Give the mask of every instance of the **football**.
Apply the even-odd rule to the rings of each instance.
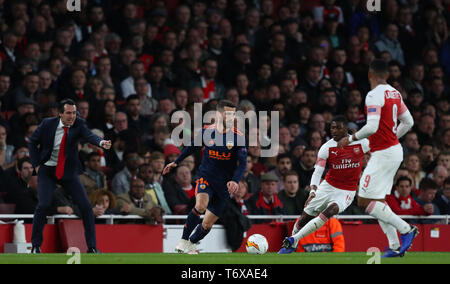
[[[249,254],[263,254],[267,252],[268,248],[268,244],[267,240],[263,235],[259,234],[252,234],[247,240],[246,245],[246,249]]]

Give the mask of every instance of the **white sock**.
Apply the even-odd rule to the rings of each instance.
[[[299,217],[294,224],[291,235],[293,236],[294,235],[301,229],[297,228],[297,225],[300,220],[301,217]]]
[[[310,221],[304,226],[295,234],[292,236],[294,239],[294,247],[297,247],[298,243],[299,240],[305,237],[314,232],[323,226],[328,220],[327,216],[326,218],[321,212],[318,216]]]
[[[411,226],[397,215],[393,213],[389,206],[385,203],[377,201],[371,201],[365,211],[370,215],[381,221],[389,224],[395,227],[401,234],[405,234],[411,230]]]
[[[378,220],[380,226],[387,237],[389,244],[389,248],[394,249],[396,249],[400,247],[400,242],[398,237],[397,230],[391,225],[380,220]]]

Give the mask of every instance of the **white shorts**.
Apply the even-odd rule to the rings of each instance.
[[[361,177],[359,187],[358,196],[367,199],[384,199],[386,195],[390,194],[392,189],[394,177],[403,159],[403,150],[400,144],[396,145],[381,151],[377,151],[371,154],[371,157]]]
[[[351,191],[339,189],[330,185],[325,179],[319,186],[316,192],[316,196],[312,199],[308,205],[304,210],[308,215],[313,216],[317,216],[331,204],[336,203],[339,208],[339,213],[343,212],[352,202],[355,197],[356,191]]]

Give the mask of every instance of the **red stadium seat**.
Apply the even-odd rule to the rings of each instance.
[[[83,253],[87,251],[87,247],[84,233],[84,229],[83,224],[81,220],[60,220],[58,224],[58,228],[60,236],[61,241],[61,245],[64,252],[68,250],[68,248],[75,247],[79,249]]]

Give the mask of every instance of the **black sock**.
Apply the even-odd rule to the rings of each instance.
[[[190,238],[190,240],[192,243],[196,243],[203,239],[210,231],[210,228],[209,230],[205,230],[202,225],[203,224],[199,224],[195,230],[193,234]]]
[[[200,222],[201,221],[200,218],[201,214],[202,213],[198,212],[194,207],[190,213],[189,213],[184,226],[183,232],[182,239],[187,240],[188,240],[192,232],[195,228]]]

